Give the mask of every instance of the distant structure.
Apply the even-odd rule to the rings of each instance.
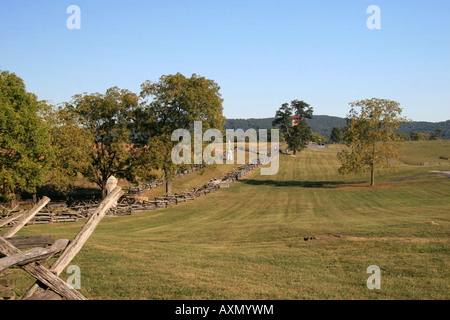
[[[292,127],[297,126],[299,121],[300,117],[296,115],[295,114],[292,118]]]
[[[226,156],[226,160],[230,160],[233,161],[234,159],[234,153],[231,147],[231,144],[229,140],[228,139],[227,147]]]
[[[112,175],[107,179],[106,186],[107,194],[111,193],[116,187],[118,182],[117,178]]]

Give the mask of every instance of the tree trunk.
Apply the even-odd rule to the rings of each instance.
[[[175,170],[170,168],[165,168],[164,171],[164,178],[166,186],[166,194],[167,196],[171,196],[173,195],[172,188],[172,181],[174,177],[174,174]]]
[[[102,195],[102,199],[105,199],[107,195],[106,181],[103,181],[102,184],[101,189]]]
[[[168,180],[166,180],[166,195],[169,196],[173,195],[172,188],[172,180],[170,179]]]
[[[373,152],[371,162],[371,186],[374,186],[375,184],[374,174],[375,160],[376,148],[376,144],[374,141],[373,146]]]
[[[374,174],[374,165],[372,165],[371,168],[371,186],[374,186],[375,185]]]
[[[13,209],[16,205],[17,201],[16,203],[16,196],[13,192],[12,197],[9,203],[10,204],[10,208]]]

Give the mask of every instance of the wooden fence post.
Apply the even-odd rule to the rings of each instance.
[[[66,248],[56,262],[50,267],[50,271],[57,276],[65,269],[70,262],[81,249],[107,212],[117,201],[124,193],[120,187],[116,187],[100,204],[96,210],[91,216],[83,227],[82,229]],[[39,287],[39,283],[35,283],[28,291],[25,295],[24,299],[30,298],[36,291]]]
[[[27,272],[35,278],[55,292],[68,299],[73,300],[86,300],[86,298],[77,291],[69,288],[65,281],[61,279],[56,275],[50,271],[40,265],[33,262],[33,263],[22,266],[20,267]],[[8,256],[9,256],[21,253],[21,251],[15,247],[2,237],[0,237],[0,252]]]
[[[42,209],[50,200],[49,198],[44,196],[35,206],[21,216],[21,218],[4,236],[4,238],[8,238],[11,237],[19,231],[28,221],[32,219],[34,215]]]

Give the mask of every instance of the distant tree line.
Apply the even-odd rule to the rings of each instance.
[[[225,124],[223,128],[226,129],[241,129],[245,131],[252,128],[257,130],[260,129],[268,129],[272,127],[272,124],[275,118],[262,118],[260,119],[251,118],[247,119],[227,119]]]
[[[424,135],[422,139],[429,139],[429,136],[435,134],[437,129],[443,129],[439,137],[441,139],[450,139],[450,120],[442,122],[421,122],[413,121],[402,124],[395,132],[398,132],[403,139],[408,140],[408,138],[412,132],[417,132]],[[311,127],[312,132],[316,132],[321,136],[331,140],[331,134],[334,127],[338,127],[342,129],[347,125],[346,119],[338,117],[322,115],[315,115],[310,119],[306,119],[307,124]],[[249,128],[262,129],[267,129],[271,127],[272,123],[275,118],[269,118],[253,119],[227,119],[223,129],[236,129],[241,128],[245,130]],[[414,140],[412,136],[409,139]],[[433,139],[434,136],[430,138]]]
[[[425,133],[414,131],[413,131],[409,134],[410,140],[414,141],[425,140],[438,140],[442,138],[444,130],[442,128],[438,128],[434,133],[428,134],[430,133]]]

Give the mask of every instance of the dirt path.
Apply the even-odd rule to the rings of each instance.
[[[430,171],[429,174],[437,174],[442,175],[448,178],[450,178],[450,171]]]
[[[324,152],[329,152],[333,153],[337,151],[329,150],[325,147],[327,146],[320,146],[316,144],[311,144],[313,145],[307,145],[307,147],[315,151]]]
[[[312,236],[304,237],[304,241],[317,240],[346,239],[344,240],[359,241],[373,241],[392,242],[396,242],[425,243],[449,243],[450,241],[447,239],[422,238],[412,237],[407,237],[409,238],[403,237],[360,237],[345,235],[322,235],[318,236]]]
[[[392,182],[396,182],[403,181],[407,179],[424,176],[436,174],[441,175],[445,177],[450,178],[450,171],[429,171],[431,172],[420,174],[419,174],[412,176],[401,178],[389,181]]]

